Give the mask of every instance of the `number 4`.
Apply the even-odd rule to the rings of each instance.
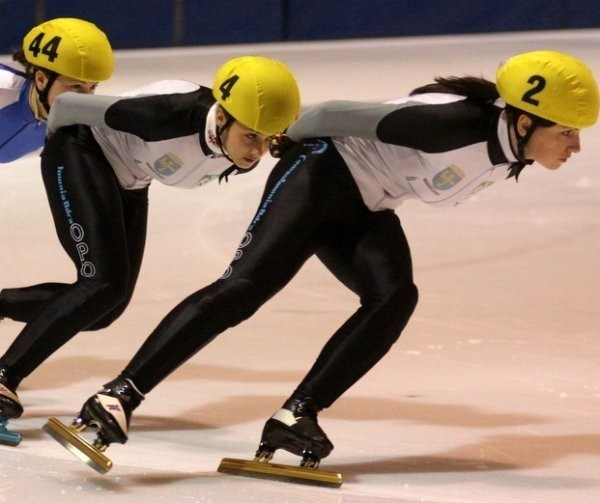
[[[45,34],[42,32],[33,39],[29,45],[28,50],[37,58],[40,52],[48,58],[49,62],[53,62],[58,56],[58,48],[62,39],[61,37],[55,36],[46,43],[42,45]]]
[[[221,99],[224,101],[230,96],[232,88],[239,79],[239,75],[233,75],[233,76],[224,81],[219,87],[219,89],[221,92]]]

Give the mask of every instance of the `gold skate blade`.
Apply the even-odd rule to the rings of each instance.
[[[113,462],[78,434],[74,427],[65,425],[56,418],[51,416],[43,428],[50,436],[73,454],[99,473],[104,474],[112,468]]]
[[[228,458],[223,458],[218,468],[218,472],[234,475],[290,481],[290,482],[303,483],[335,487],[340,487],[343,481],[342,475],[338,473],[311,468],[297,466],[277,464],[264,461],[248,460],[243,460]]]

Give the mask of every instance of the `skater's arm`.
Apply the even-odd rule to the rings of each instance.
[[[214,100],[208,88],[200,87],[194,92],[133,97],[119,97],[65,93],[58,97],[50,112],[48,120],[48,130],[50,135],[60,127],[77,124],[82,124],[94,127],[106,127],[138,136],[146,141],[158,141],[198,133],[204,126],[207,111]]]
[[[485,141],[490,133],[494,130],[498,114],[490,109],[485,109],[466,99],[453,99],[445,103],[426,103],[410,100],[400,103],[371,103],[344,101],[331,101],[305,111],[296,122],[288,128],[287,135],[296,142],[306,138],[328,136],[348,137],[350,136],[392,144],[429,152],[440,152],[464,146],[477,141]]]
[[[106,127],[107,125],[104,119],[105,114],[109,107],[120,99],[119,97],[81,94],[72,92],[67,92],[58,96],[50,111],[47,122],[47,127],[48,135],[52,134],[59,128],[76,124],[81,124],[98,127]]]
[[[398,108],[398,104],[391,104],[345,101],[338,100],[325,102],[319,105],[308,109],[288,128],[287,133],[290,139],[297,142],[303,139],[317,137],[354,136],[377,141],[377,126],[382,118]]]

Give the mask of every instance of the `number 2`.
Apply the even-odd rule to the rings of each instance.
[[[48,58],[49,62],[53,62],[58,56],[58,48],[62,39],[61,37],[57,36],[52,37],[47,43],[42,44],[44,38],[46,34],[42,32],[35,37],[31,42],[28,49],[33,55],[33,56],[37,58],[40,52]]]
[[[539,100],[532,97],[541,92],[546,86],[546,82],[545,78],[539,75],[534,75],[529,78],[527,82],[534,86],[522,95],[522,101],[539,107]]]

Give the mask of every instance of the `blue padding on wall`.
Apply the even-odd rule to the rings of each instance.
[[[282,23],[284,16],[284,3],[280,0],[253,0],[249,1],[231,0],[185,0],[184,5],[184,28],[183,45],[192,45],[222,44],[233,43],[253,43],[279,41],[283,38]]]
[[[79,17],[93,22],[107,34],[113,47],[117,49],[149,47],[167,47],[172,45],[173,35],[173,2],[169,0],[47,0],[46,15],[48,19],[58,17]]]
[[[587,28],[600,28],[600,3],[596,0],[0,0],[0,52],[7,54],[19,46],[26,32],[43,19],[70,16],[80,17],[94,22],[108,34],[115,49],[169,47],[175,45],[206,45],[306,40],[329,40],[336,39],[479,33]]]
[[[301,40],[405,36],[549,29],[557,28],[556,23],[562,16],[562,7],[564,0],[515,0],[492,1],[470,0],[454,1],[440,0],[345,0],[289,0],[288,40]]]
[[[562,7],[562,28],[567,29],[571,27],[582,28],[596,28],[600,27],[600,3],[596,0],[571,0],[569,1],[564,1]]]
[[[23,2],[18,4],[18,10],[16,3],[0,0],[0,53],[6,54],[10,54],[21,47],[23,36],[36,24],[35,19],[35,15],[34,2]]]

